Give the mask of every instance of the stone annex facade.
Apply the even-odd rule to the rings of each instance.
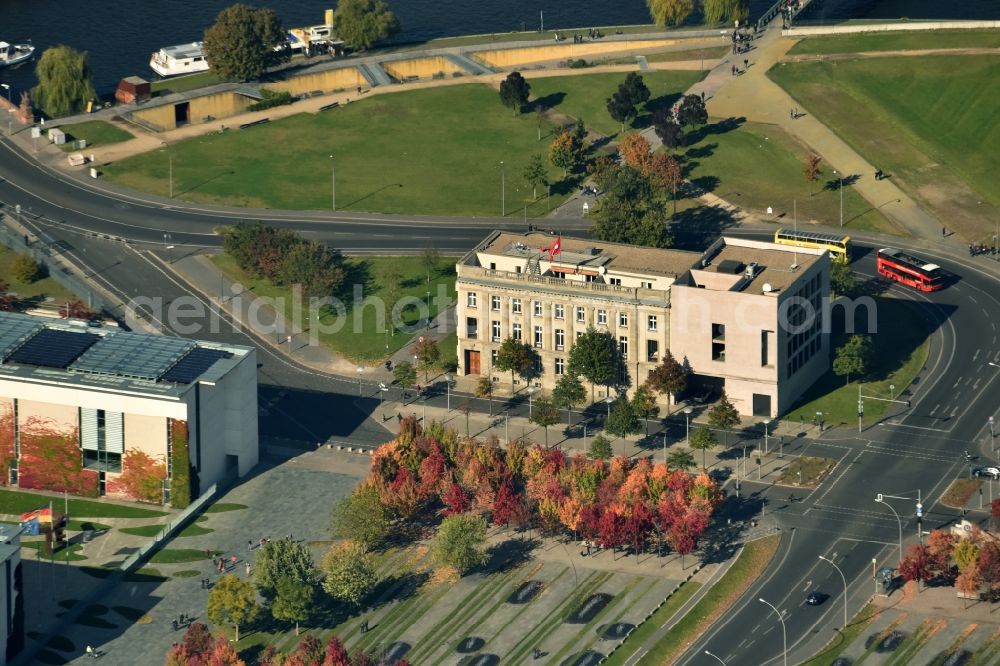
[[[829,367],[829,336],[819,315],[829,294],[830,259],[826,251],[723,236],[704,252],[658,249],[562,237],[558,253],[551,253],[555,237],[541,233],[493,232],[457,263],[458,372],[463,375],[491,374],[502,387],[510,377],[492,369],[500,344],[509,336],[533,347],[540,359],[533,385],[548,391],[565,371],[573,341],[590,327],[608,331],[618,343],[632,386],[640,385],[668,350],[692,371],[687,399],[697,399],[726,391],[740,413],[774,418],[784,412]],[[596,387],[598,396],[604,398],[604,387]]]

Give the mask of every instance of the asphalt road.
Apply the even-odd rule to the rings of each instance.
[[[968,263],[935,256],[935,261],[961,278],[942,292],[925,295],[904,288],[893,291],[917,304],[933,332],[929,364],[909,391],[912,403],[860,434],[844,431],[829,433],[820,440],[799,440],[801,451],[837,459],[837,465],[824,484],[812,492],[760,487],[747,480],[744,512],[757,511],[765,498],[767,511],[777,517],[784,531],[778,558],[724,618],[694,644],[681,663],[716,664],[703,650],[719,655],[729,664],[778,664],[782,662],[782,626],[760,597],[775,605],[784,616],[790,663],[800,663],[842,626],[844,590],[839,573],[818,556],[831,557],[843,570],[847,585],[850,616],[870,596],[872,557],[881,565],[896,562],[898,531],[893,512],[873,500],[876,492],[910,499],[888,500],[901,516],[904,540],[916,540],[915,497],[924,497],[925,530],[955,521],[956,511],[937,505],[937,498],[951,479],[964,473],[960,453],[966,449],[988,457],[986,419],[997,410],[997,370],[986,361],[1000,362],[993,314],[999,311],[995,279]],[[92,279],[124,298],[142,293],[159,295],[169,301],[191,292],[159,268],[141,249],[145,245],[175,245],[178,253],[217,243],[212,228],[239,219],[256,219],[301,230],[347,251],[388,253],[418,250],[429,242],[443,252],[465,252],[495,227],[524,229],[518,221],[433,218],[180,208],[173,204],[93,190],[75,182],[67,182],[0,141],[0,203],[22,205],[24,223],[65,244],[67,258],[86,268]],[[322,375],[275,354],[250,333],[233,331],[223,323],[216,332],[199,332],[200,337],[259,347],[262,439],[304,449],[331,438],[378,444],[388,432],[369,416],[378,405],[374,396],[358,397],[356,381]],[[804,598],[811,589],[831,596],[819,607],[805,606]],[[874,274],[874,261],[869,251],[854,264],[858,272]],[[559,220],[560,230],[580,232],[583,222]],[[132,244],[113,243],[99,234],[129,238]]]

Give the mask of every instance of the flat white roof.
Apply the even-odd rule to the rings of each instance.
[[[164,47],[160,49],[160,52],[169,57],[177,59],[186,59],[204,55],[203,46],[202,42],[191,43]]]

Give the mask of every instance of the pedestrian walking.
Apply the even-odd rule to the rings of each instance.
[[[258,543],[260,548],[264,548],[263,547],[265,543],[265,538],[262,536],[261,536]]]
[[[701,90],[701,99],[703,104],[704,104],[706,96],[704,89],[702,92]]]
[[[248,578],[251,574],[251,565],[248,560],[245,564],[245,571]]]
[[[744,58],[744,61],[745,69],[748,69],[748,59],[746,58]]]
[[[248,551],[252,551],[253,549],[253,544],[252,540],[248,540]]]
[[[947,236],[946,227],[942,226],[942,237]]]

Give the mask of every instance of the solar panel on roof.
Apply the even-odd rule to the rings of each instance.
[[[164,381],[189,384],[196,380],[218,360],[233,357],[230,352],[215,349],[196,347],[159,377]]]
[[[64,369],[100,339],[97,335],[80,332],[75,332],[57,329],[43,329],[36,334],[15,350],[8,360],[17,363],[44,367]]]
[[[164,372],[196,346],[193,342],[179,338],[154,336],[130,333],[124,334],[120,333],[107,336],[71,365],[69,369],[75,371],[118,376],[154,381],[160,378]]]
[[[42,324],[36,320],[25,315],[4,312],[0,312],[0,361],[6,360],[11,353],[33,335],[43,328]]]

